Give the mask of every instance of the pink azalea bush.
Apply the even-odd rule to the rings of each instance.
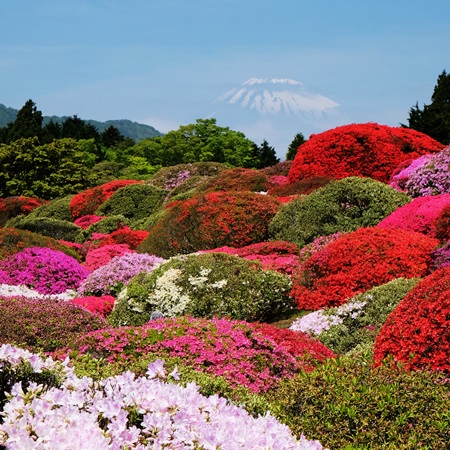
[[[435,228],[435,223],[446,206],[450,206],[450,193],[448,194],[441,194],[433,196],[429,196],[418,197],[409,203],[400,207],[380,222],[377,226],[381,228],[400,229],[419,232],[428,235],[432,237],[436,237]]]
[[[78,339],[69,347],[57,351],[52,355],[61,359],[89,354],[94,354],[98,357],[105,358],[109,363],[122,365],[125,371],[128,363],[148,354],[164,357],[164,355],[181,358],[184,364],[188,365],[201,372],[222,376],[233,386],[244,386],[255,392],[265,391],[274,387],[283,379],[292,377],[301,370],[311,370],[320,361],[334,356],[333,352],[304,335],[298,334],[295,350],[289,344],[281,344],[287,339],[279,334],[273,338],[274,332],[270,335],[244,321],[224,319],[208,319],[185,317],[170,319],[156,319],[138,327],[122,327],[115,329],[107,329],[89,333]]]
[[[112,260],[115,256],[121,256],[127,253],[135,253],[135,250],[131,250],[128,245],[124,244],[110,244],[95,248],[90,249],[87,253],[85,262],[84,266],[89,272],[93,272],[100,267],[105,265]]]
[[[433,155],[429,154],[425,154],[413,160],[409,160],[402,163],[400,167],[396,169],[389,183],[391,187],[393,187],[399,191],[406,192],[406,184],[409,180],[411,174],[421,167],[430,160]]]
[[[81,284],[78,289],[79,295],[92,295],[96,296],[103,295],[117,295],[123,287],[127,284],[129,280],[142,271],[151,272],[156,264],[163,262],[163,258],[158,257],[144,253],[140,254],[133,252],[128,252],[118,256],[113,257],[110,261],[94,270]],[[96,250],[100,250],[106,248],[103,246]]]
[[[90,214],[92,215],[86,215],[79,218],[74,221],[74,224],[84,229],[86,229],[93,224],[98,222],[102,220],[105,216],[101,216]]]
[[[2,271],[0,274],[0,282],[12,285],[24,285],[44,294],[54,294],[61,293],[70,289],[76,289],[80,284],[88,275],[89,271],[85,268],[74,258],[60,251],[47,248],[37,247],[27,248],[8,257],[2,261]]]

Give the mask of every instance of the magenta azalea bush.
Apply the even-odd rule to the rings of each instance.
[[[133,253],[136,251],[131,249],[127,244],[108,244],[97,248],[93,248],[88,251],[86,257],[84,266],[89,272],[93,272],[100,267],[105,265],[112,260],[115,256],[121,256],[128,253]]]
[[[83,280],[89,275],[89,271],[85,268],[75,259],[60,251],[47,248],[35,247],[27,248],[8,257],[2,261],[2,272],[0,272],[0,282],[11,285],[24,285],[37,291],[43,294],[55,294],[64,292],[70,289],[77,289]]]
[[[116,256],[107,263],[93,271],[81,284],[78,289],[78,295],[92,295],[96,296],[107,295],[117,295],[123,287],[127,284],[129,280],[142,271],[151,272],[156,264],[163,262],[163,258],[147,254],[140,254],[132,252],[128,252],[120,256]]]

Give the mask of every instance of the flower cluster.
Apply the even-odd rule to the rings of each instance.
[[[207,319],[185,316],[178,318],[153,320],[139,327],[125,327],[91,332],[78,339],[68,348],[56,351],[54,355],[63,359],[72,354],[80,356],[87,354],[95,354],[113,364],[119,364],[126,368],[129,361],[150,354],[162,357],[166,355],[179,358],[187,365],[201,372],[222,376],[234,387],[245,386],[255,392],[266,391],[274,387],[283,379],[292,377],[301,370],[310,370],[316,366],[318,362],[335,355],[320,343],[300,334],[278,331],[269,326],[252,325],[245,322],[227,319]]]
[[[309,441],[302,435],[298,441],[292,435],[288,427],[282,424],[269,414],[255,418],[239,407],[231,404],[217,396],[206,397],[199,394],[197,386],[193,383],[183,387],[165,381],[166,377],[163,361],[159,360],[149,366],[147,376],[137,378],[129,372],[97,382],[87,377],[80,379],[70,373],[59,387],[48,388],[31,382],[25,393],[20,383],[12,386],[10,401],[5,405],[3,422],[0,426],[0,442],[11,448],[29,448],[33,447],[66,449],[83,448],[89,442],[89,448],[99,449],[124,448],[144,449],[149,448],[252,448],[311,450],[323,449],[318,441]],[[176,378],[176,372],[168,375]]]
[[[162,258],[147,254],[140,254],[133,252],[129,252],[119,256],[113,257],[110,261],[94,270],[81,284],[78,289],[79,295],[117,295],[123,287],[127,284],[129,280],[142,271],[151,272],[156,265],[164,261]],[[106,247],[99,247],[101,249]]]
[[[412,278],[425,276],[432,263],[432,252],[438,244],[437,240],[416,232],[394,229],[372,228],[361,228],[356,231],[342,236],[329,244],[321,251],[315,253],[305,262],[301,275],[294,279],[291,295],[297,300],[300,309],[315,310],[325,307],[339,306],[354,295],[399,277]]]
[[[101,296],[90,296],[76,297],[69,300],[69,303],[80,306],[86,309],[92,313],[100,316],[104,318],[110,314],[113,308],[115,301],[115,297],[108,295],[103,295]]]
[[[137,180],[114,180],[96,187],[88,189],[72,197],[70,204],[70,212],[74,220],[86,215],[93,215],[96,209],[115,192],[119,189],[127,185],[142,182]]]
[[[84,229],[86,229],[93,224],[98,222],[104,218],[104,216],[99,216],[92,214],[88,215],[86,215],[79,218],[74,221],[74,224]]]
[[[24,285],[44,294],[54,294],[61,293],[69,289],[76,289],[89,273],[77,260],[60,251],[47,248],[35,247],[27,248],[8,257],[2,261],[3,276],[0,282],[13,285]]]
[[[90,249],[87,254],[85,261],[84,266],[90,273],[110,262],[113,258],[117,256],[121,256],[128,253],[134,253],[135,251],[130,249],[129,245],[123,244],[112,244],[108,245],[104,245],[97,248]]]
[[[408,182],[411,175],[414,171],[422,166],[430,160],[433,155],[429,154],[425,154],[415,159],[410,159],[405,161],[395,170],[393,175],[389,183],[391,186],[400,191],[407,192],[406,183]]]
[[[400,207],[380,222],[376,227],[398,229],[420,232],[430,236],[435,237],[435,222],[440,216],[443,210],[450,205],[450,193],[431,196],[417,197],[410,202]]]
[[[133,250],[137,249],[144,239],[149,235],[149,231],[139,230],[135,230],[131,229],[127,226],[123,226],[118,229],[107,235],[101,237],[95,244],[96,247],[99,247],[107,245],[126,245]]]
[[[374,357],[375,363],[380,364],[385,357],[392,355],[395,359],[403,362],[407,368],[412,369],[430,368],[450,373],[450,268],[446,267],[438,270],[428,276],[422,281],[401,301],[397,307],[388,317],[376,340]]]
[[[37,208],[50,202],[37,198],[21,196],[16,197],[12,197],[0,198],[0,227],[5,225],[8,220],[19,215],[28,215],[32,211]]]
[[[292,182],[312,177],[325,176],[338,179],[353,176],[369,177],[379,181],[388,182],[396,167],[403,161],[413,158],[417,158],[424,154],[437,152],[442,149],[443,145],[426,135],[411,129],[391,127],[374,123],[344,125],[312,136],[308,141],[301,145],[296,155],[289,173],[289,181]]]
[[[326,236],[320,236],[315,239],[310,243],[301,248],[299,255],[299,258],[302,263],[308,259],[314,254],[322,250],[330,243],[334,241],[340,237],[346,234],[345,232],[339,232]]]
[[[426,161],[410,173],[409,178],[404,185],[407,193],[414,197],[429,195],[435,195],[439,194],[450,193],[450,178],[449,174],[450,162],[450,146],[446,147],[438,153],[433,155]]]

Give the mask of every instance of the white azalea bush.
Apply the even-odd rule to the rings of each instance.
[[[0,427],[0,443],[12,450],[19,449],[93,449],[97,450],[166,448],[171,449],[189,448],[194,449],[266,449],[319,450],[324,447],[317,441],[309,441],[302,435],[298,441],[286,425],[281,424],[270,413],[254,418],[241,408],[216,395],[208,397],[202,396],[193,382],[184,387],[165,382],[166,376],[177,377],[176,369],[167,376],[163,361],[158,360],[149,365],[146,377],[136,377],[131,371],[95,382],[89,377],[77,378],[70,369],[66,368],[66,377],[59,386],[50,387],[31,382],[25,390],[21,383],[14,384],[7,396],[8,401],[4,405]],[[5,361],[11,364],[31,361],[38,372],[45,365],[51,366],[51,362],[42,360],[36,355],[22,354],[10,346],[5,350],[0,347],[0,371]]]
[[[289,297],[291,282],[288,276],[269,270],[264,270],[259,261],[249,261],[238,256],[221,253],[192,254],[176,256],[159,265],[150,273],[142,273],[135,276],[119,294],[112,312],[107,319],[113,326],[129,325],[140,325],[148,321],[153,311],[159,311],[166,317],[174,317],[184,315],[209,318],[226,316],[234,319],[252,321],[266,321],[282,315],[295,307],[293,300]]]

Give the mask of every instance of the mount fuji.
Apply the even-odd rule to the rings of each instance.
[[[339,104],[326,96],[308,90],[301,82],[286,78],[251,78],[242,84],[229,90],[212,102],[215,111],[206,116],[216,118],[218,125],[228,127],[234,130],[243,132],[247,137],[259,145],[264,139],[274,148],[279,158],[284,161],[288,147],[297,133],[302,133],[307,139],[311,133],[321,132],[339,125]]]

